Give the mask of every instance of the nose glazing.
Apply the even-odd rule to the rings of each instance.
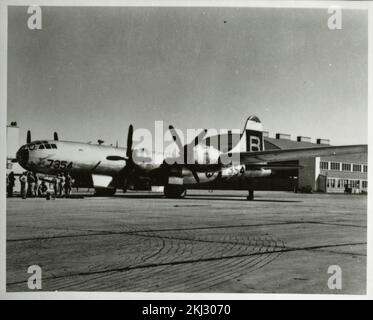
[[[29,151],[23,147],[17,152],[16,157],[16,158],[19,164],[23,167],[26,165],[29,159]]]

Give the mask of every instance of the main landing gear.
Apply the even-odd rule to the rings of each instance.
[[[252,189],[248,190],[248,193],[247,200],[250,201],[254,200],[254,191],[255,190]]]
[[[166,185],[164,188],[164,194],[166,197],[167,198],[184,198],[186,194],[186,190],[184,186],[174,185]]]

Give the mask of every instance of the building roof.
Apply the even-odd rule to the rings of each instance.
[[[265,150],[286,149],[308,148],[324,146],[328,145],[322,145],[310,142],[301,142],[292,140],[284,139],[280,139],[265,137],[264,140],[265,146]],[[335,156],[321,157],[321,160],[326,161],[346,162],[366,164],[367,162],[367,152],[362,154],[351,154],[341,155]]]
[[[290,149],[303,148],[320,147],[320,145],[314,143],[301,141],[301,142],[285,139],[279,139],[267,137],[265,137],[264,139],[265,145],[265,149],[267,150],[282,149]]]

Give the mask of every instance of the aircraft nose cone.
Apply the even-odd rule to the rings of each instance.
[[[21,147],[16,154],[16,158],[18,162],[21,166],[25,168],[26,164],[27,165],[29,158],[29,151],[26,149],[22,147]]]

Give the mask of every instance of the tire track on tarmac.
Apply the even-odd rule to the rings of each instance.
[[[266,266],[285,252],[307,250],[317,250],[350,245],[363,245],[367,243],[332,244],[328,245],[303,247],[286,247],[283,241],[271,235],[247,235],[247,230],[239,234],[219,234],[219,229],[230,228],[240,228],[284,224],[290,224],[286,223],[272,223],[260,224],[182,228],[159,229],[155,230],[142,228],[133,230],[136,226],[122,225],[120,231],[92,230],[84,230],[96,233],[72,235],[62,235],[54,237],[40,237],[25,239],[7,240],[11,242],[30,241],[49,242],[54,239],[64,238],[115,235],[123,235],[120,245],[126,246],[126,243],[133,241],[133,237],[142,239],[140,243],[140,248],[133,258],[125,264],[121,261],[107,265],[91,265],[87,271],[64,273],[43,277],[43,282],[47,283],[47,287],[61,290],[72,289],[84,290],[91,289],[101,290],[117,288],[122,291],[134,290],[138,291],[197,290],[205,290],[218,284],[238,277],[244,272],[252,272]],[[199,233],[199,231],[216,230],[214,234],[207,235]],[[25,281],[8,283],[7,286],[15,286]],[[300,222],[289,222],[293,224]]]

